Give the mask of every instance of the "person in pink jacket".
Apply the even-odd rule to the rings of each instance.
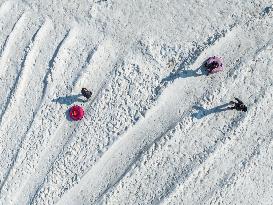
[[[209,57],[205,63],[205,66],[208,72],[208,76],[210,74],[218,73],[217,72],[223,71],[224,67],[223,66],[223,59],[220,57],[212,56],[214,57]]]

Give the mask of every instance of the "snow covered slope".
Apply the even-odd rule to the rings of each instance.
[[[0,0],[0,190],[0,205],[56,204],[61,205],[102,204],[240,204],[273,204],[273,98],[273,11],[272,2],[268,0],[247,1],[177,0],[156,1],[148,0],[64,0],[60,1],[30,0]],[[206,59],[214,54],[224,58],[225,68],[223,72],[208,76],[195,74]],[[244,113],[234,111],[216,112],[214,108],[229,101],[238,96],[248,105],[248,112]],[[77,122],[70,120],[67,114],[69,107],[75,103],[85,108],[85,118]],[[79,94],[82,87],[90,89],[93,93],[91,100],[84,102]],[[209,110],[205,116],[203,110]]]

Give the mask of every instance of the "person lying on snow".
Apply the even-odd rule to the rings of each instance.
[[[87,97],[87,101],[92,95],[92,92],[86,89],[87,88],[82,88],[81,93],[86,99]]]
[[[233,107],[228,107],[228,109],[232,110],[234,109],[238,111],[241,111],[246,112],[247,110],[246,104],[245,106],[244,103],[240,100],[237,98],[234,99],[238,102],[230,101],[230,103],[231,105],[232,103]]]

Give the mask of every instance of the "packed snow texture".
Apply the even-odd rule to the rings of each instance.
[[[104,205],[141,204],[183,205],[214,204],[243,204],[248,205],[273,204],[273,9],[271,0],[135,0],[0,0],[0,190],[0,205],[81,205],[100,204]],[[208,76],[202,72],[204,60],[213,55],[224,57],[224,71]],[[235,97],[241,98],[248,107],[247,113],[231,110],[220,112],[217,107],[229,102]],[[85,117],[80,121],[69,120],[68,110],[74,104],[81,105],[85,110]],[[91,99],[85,103],[79,92],[83,86],[94,92]]]

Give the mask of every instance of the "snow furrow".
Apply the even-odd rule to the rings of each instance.
[[[21,61],[20,67],[21,67],[18,73],[10,90],[11,90],[7,98],[7,100],[5,104],[3,106],[3,111],[0,117],[0,126],[2,126],[2,121],[4,116],[5,119],[5,114],[9,105],[10,105],[11,101],[14,101],[15,95],[17,98],[16,94],[20,94],[20,92],[16,90],[19,89],[21,84],[24,82],[20,82],[24,80],[24,74],[26,67],[25,65],[27,56],[28,56],[29,52],[31,49],[33,43],[40,28],[34,33],[29,43],[24,50],[24,54],[22,58],[22,63]]]
[[[16,37],[17,37],[18,33],[20,33],[21,32],[23,28],[21,27],[24,26],[26,23],[27,17],[27,13],[22,13],[13,25],[9,34],[6,38],[1,47],[0,54],[0,58],[4,58],[3,56],[7,55],[6,53],[10,52],[11,49],[9,48],[13,45],[11,45]],[[1,60],[2,62],[2,59]]]
[[[49,62],[48,65],[47,71],[45,77],[44,75],[43,84],[44,84],[42,94],[42,99],[44,99],[48,91],[48,87],[50,83],[50,77],[52,82],[52,70],[54,66],[55,59],[58,54],[61,47],[65,41],[68,37],[70,32],[70,30],[68,30],[61,41],[60,41],[55,50],[52,56],[52,57]]]
[[[21,8],[13,1],[6,1],[1,5],[0,10],[0,30],[2,31],[0,37],[0,44],[1,46],[0,51],[0,55],[1,57],[6,45],[9,38],[9,34],[11,34],[15,27],[18,22],[21,18],[23,13]]]
[[[4,113],[5,113],[8,106],[11,100],[14,90],[19,79],[22,71],[22,64],[24,60],[24,56],[28,53],[28,45],[30,45],[32,36],[30,36],[32,32],[34,33],[38,26],[39,20],[33,21],[27,17],[27,14],[24,14],[20,19],[13,30],[8,39],[7,44],[4,48],[3,56],[2,54],[0,64],[2,68],[0,75],[1,81],[1,86],[4,88],[1,93],[0,93],[2,97],[0,103],[1,107],[0,112],[0,125],[2,122]],[[16,49],[16,55],[10,56],[11,49]],[[27,37],[25,41],[20,40],[18,36],[23,37],[21,36]],[[7,75],[7,69],[9,72]]]
[[[32,115],[24,117],[31,117],[29,126],[28,126],[26,134],[22,135],[22,140],[19,147],[20,147],[17,151],[15,155],[16,156],[14,160],[21,159],[18,161],[22,160],[22,155],[19,154],[22,149],[20,149],[25,144],[23,144],[26,137],[28,135],[32,132],[33,123],[35,127],[36,116],[40,107],[43,102],[42,96],[43,84],[42,80],[46,74],[48,63],[51,58],[50,53],[44,54],[49,50],[54,50],[54,41],[56,41],[54,34],[53,36],[54,31],[53,25],[51,25],[51,21],[49,19],[47,22],[48,24],[44,26],[39,35],[37,39],[37,45],[41,48],[39,49],[34,47],[35,50],[32,52],[38,55],[34,62],[32,61],[35,59],[31,59],[29,63],[31,65],[33,62],[33,69],[35,69],[35,75],[30,80],[26,86],[26,92],[24,95],[29,97],[25,102],[26,104],[21,104],[22,109],[20,109],[23,113],[25,109],[25,105],[29,109]],[[10,180],[15,180],[15,177],[9,177],[3,189],[6,193],[10,186]],[[15,167],[15,171],[18,164],[13,160],[11,169],[8,171],[14,175],[13,165]],[[36,101],[36,109],[34,110],[32,106],[35,104]],[[48,41],[42,41],[45,37]],[[40,94],[33,96],[33,93]],[[48,31],[46,30],[49,26]]]
[[[32,77],[34,66],[36,62],[39,55],[39,51],[42,47],[41,44],[46,38],[50,31],[52,27],[52,23],[48,20],[40,27],[34,35],[27,49],[26,50],[28,51],[22,63],[22,74],[18,82],[16,89],[14,89],[14,94],[12,99],[12,103],[7,110],[4,116],[5,119],[10,119],[3,122],[1,126],[2,128],[0,132],[0,136],[5,136],[5,139],[9,139],[7,144],[1,144],[2,148],[5,152],[13,152],[7,155],[10,156],[2,155],[3,159],[1,161],[3,162],[8,160],[12,157],[12,163],[6,162],[7,165],[11,164],[6,174],[5,175],[3,182],[1,180],[0,189],[0,196],[3,187],[8,177],[10,172],[13,167],[18,155],[19,149],[20,149],[25,136],[32,124],[35,115],[39,106],[39,98],[34,101],[31,96],[33,93],[38,91],[34,88],[39,88],[38,83],[40,79],[38,76],[38,81],[34,81],[37,79]],[[27,126],[22,127],[18,126],[14,127],[17,124],[13,121],[16,120],[17,123],[21,121],[27,123]],[[32,84],[33,82],[37,83],[35,87],[32,87],[32,92],[29,92],[29,84]],[[19,141],[19,145],[17,149],[9,147],[13,143],[18,143]],[[23,114],[27,112],[29,114],[26,116]],[[32,106],[25,107],[27,104]],[[38,73],[36,68],[36,77]],[[13,116],[17,116],[14,120]],[[12,126],[13,128],[10,132]],[[31,100],[31,102],[27,101]]]
[[[42,166],[41,169],[41,173],[47,174],[43,171],[48,171],[43,169],[44,166],[48,166],[48,164],[44,164],[45,160],[42,158],[45,158],[53,156],[56,151],[59,150],[66,141],[65,139],[60,136],[62,136],[64,127],[66,128],[66,132],[68,136],[69,136],[72,131],[74,130],[77,125],[77,123],[71,127],[72,123],[67,123],[65,119],[65,112],[64,109],[68,109],[62,103],[62,101],[58,101],[55,101],[55,107],[59,102],[59,110],[63,110],[64,112],[59,112],[58,116],[59,117],[61,118],[59,125],[55,124],[50,126],[53,131],[53,127],[57,126],[55,131],[50,138],[46,138],[42,141],[40,141],[41,145],[45,146],[47,143],[46,147],[51,147],[50,150],[46,148],[40,152],[36,158],[38,160],[42,160],[40,161],[36,161],[37,165],[34,164],[31,166],[38,166],[36,167]],[[57,58],[61,60],[62,61],[57,60],[57,65],[53,65],[56,67],[61,67],[63,63],[71,66],[70,70],[71,69],[73,69],[73,64],[75,64],[79,62],[71,61],[73,60],[70,56],[69,58],[71,48],[66,48],[69,54],[66,59],[70,59],[71,63],[67,63],[67,60],[63,61],[64,57],[64,56],[61,58]],[[80,49],[84,49],[87,54],[87,58],[82,60],[82,62],[83,66],[76,69],[74,68],[73,72],[77,72],[78,74],[83,70],[81,69],[85,69],[86,60],[90,58],[88,50],[87,52],[87,47],[83,48]],[[50,96],[54,98],[53,96],[60,96],[63,94],[59,93],[49,93]],[[54,76],[60,76],[60,74],[55,73],[57,72],[61,72],[57,70],[56,71],[52,73],[53,81],[54,83]],[[27,180],[23,183],[33,183],[34,189],[36,187],[35,180],[31,181],[31,182]],[[64,82],[69,84],[69,86],[72,86],[72,82],[76,79],[72,79]],[[30,187],[23,184],[21,188],[22,189],[26,188],[27,191],[30,191]],[[88,82],[88,79],[85,79],[81,78],[78,80],[83,82],[86,81]],[[44,175],[37,174],[37,178],[45,177],[44,176]],[[29,152],[33,151],[30,146],[27,151],[26,149],[25,151]],[[73,90],[72,93],[76,91],[72,87],[66,91]],[[82,57],[81,52],[77,51],[77,55],[81,55]],[[32,162],[30,163],[32,163],[36,162],[35,161],[32,157]],[[84,41],[88,42],[89,40],[86,38]],[[78,33],[79,32],[73,31],[74,34]],[[63,70],[66,72],[69,74],[68,70]],[[48,118],[50,116],[46,115],[44,115]],[[80,47],[81,44],[76,45]],[[96,91],[94,91],[95,95],[96,97]],[[55,114],[54,118],[56,118],[57,116]],[[50,109],[47,106],[46,109]],[[29,199],[23,199],[26,200],[31,200]],[[72,40],[70,38],[69,42]],[[69,45],[71,43],[66,43]],[[26,173],[27,175],[31,173]],[[103,83],[100,85],[103,86]],[[83,77],[87,77],[89,76],[85,76]],[[42,162],[42,164],[38,163]],[[34,176],[28,175],[32,177]],[[69,98],[69,96],[66,97]],[[78,42],[81,43],[83,42]],[[62,47],[61,50],[63,49]],[[38,180],[37,183],[39,182]]]

